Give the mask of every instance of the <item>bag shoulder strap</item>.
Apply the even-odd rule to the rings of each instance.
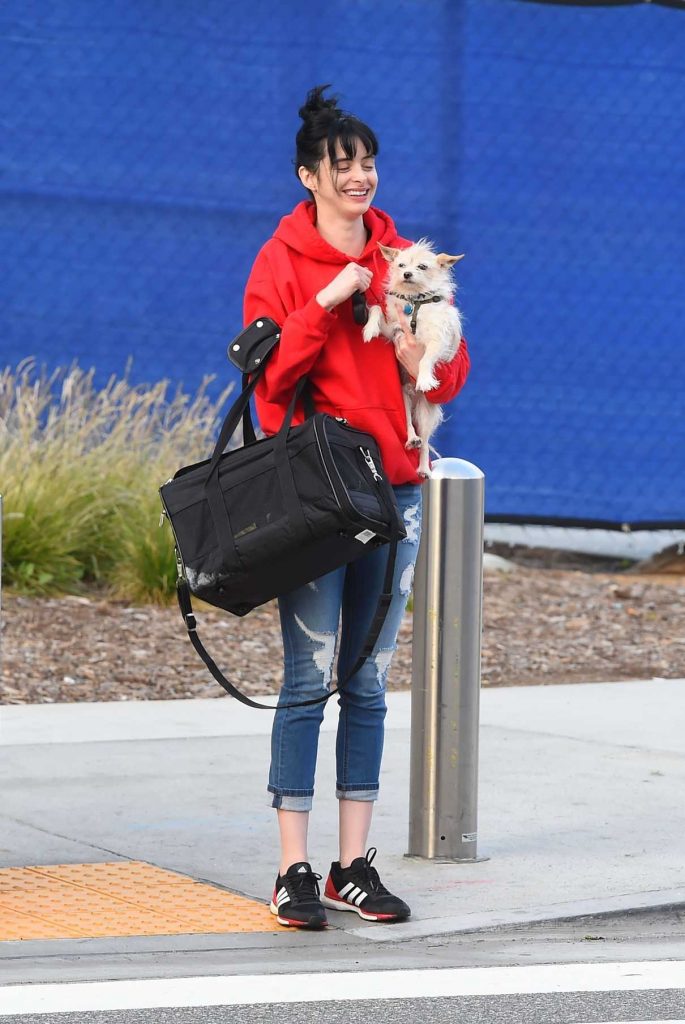
[[[280,328],[276,322],[266,316],[253,321],[229,344],[227,352],[229,361],[242,371],[242,393],[246,390],[249,384],[249,374],[260,373],[263,369],[266,361],[280,339]],[[255,442],[256,437],[248,403],[243,410],[243,443],[248,444]]]
[[[398,542],[398,530],[393,526],[393,534],[389,547],[382,593],[379,598],[375,613],[364,644],[357,661],[344,679],[338,681],[338,686],[322,697],[310,699],[305,701],[278,705],[265,705],[253,700],[241,692],[231,681],[226,678],[208,653],[198,636],[196,620],[192,610],[191,595],[186,580],[180,575],[177,581],[177,597],[182,616],[187,629],[190,641],[216,681],[225,689],[227,693],[248,706],[259,709],[276,710],[293,707],[301,707],[323,703],[343,688],[345,683],[358,672],[372,653],[385,621],[392,599],[392,589]]]
[[[243,330],[228,346],[228,358],[242,373],[240,400],[250,386],[250,378],[256,379],[261,376],[271,355],[281,336],[281,328],[272,320],[265,317],[254,321]],[[242,413],[243,431],[243,444],[247,445],[256,442],[256,435],[250,409],[250,404],[248,400],[244,405]],[[312,417],[315,411],[308,380],[301,394],[306,419]],[[231,409],[227,417],[232,415]]]

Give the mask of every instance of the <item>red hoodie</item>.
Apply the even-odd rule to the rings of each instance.
[[[245,325],[262,316],[269,317],[282,327],[281,338],[256,389],[256,408],[263,431],[269,436],[280,428],[297,380],[308,375],[315,409],[346,418],[352,426],[370,433],[377,439],[388,478],[393,485],[422,482],[417,473],[419,450],[404,448],[407,439],[406,420],[399,369],[393,345],[380,336],[366,344],[352,314],[351,299],[328,312],[314,298],[352,259],[326,242],[315,228],[316,208],[312,201],[304,201],[282,219],[273,237],[260,250],[249,277],[244,298]],[[355,262],[373,271],[373,280],[366,294],[367,304],[383,304],[383,287],[388,268],[377,243],[398,248],[412,244],[398,235],[391,217],[373,206],[363,217],[370,236],[364,250]],[[435,373],[440,385],[425,395],[430,401],[443,404],[453,399],[463,385],[469,369],[469,357],[464,339],[450,364],[438,364]],[[294,423],[302,422],[302,409],[297,410]]]

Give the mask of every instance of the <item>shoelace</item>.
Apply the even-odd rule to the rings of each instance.
[[[294,895],[301,899],[318,899],[320,894],[318,882],[323,876],[312,871],[287,877],[287,883],[292,889]]]
[[[361,882],[364,888],[369,889],[379,895],[391,895],[382,883],[377,870],[371,866],[377,852],[377,848],[371,848],[366,852],[364,865],[359,867],[355,872],[353,876],[355,883],[359,884]]]

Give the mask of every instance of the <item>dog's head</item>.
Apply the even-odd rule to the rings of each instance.
[[[454,256],[443,253],[436,254],[432,243],[426,239],[422,239],[407,248],[399,249],[385,246],[379,243],[379,247],[384,257],[389,263],[388,290],[407,295],[417,295],[423,293],[436,293],[451,297],[456,288],[450,273],[452,266],[463,258],[463,254]]]

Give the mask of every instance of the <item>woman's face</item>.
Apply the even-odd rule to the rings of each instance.
[[[356,139],[354,158],[351,160],[346,156],[339,142],[336,145],[336,159],[332,165],[327,153],[321,161],[315,174],[303,168],[299,169],[302,183],[313,192],[317,208],[347,219],[356,219],[367,211],[375,195],[378,183],[378,176],[373,155],[368,154],[361,141]]]

